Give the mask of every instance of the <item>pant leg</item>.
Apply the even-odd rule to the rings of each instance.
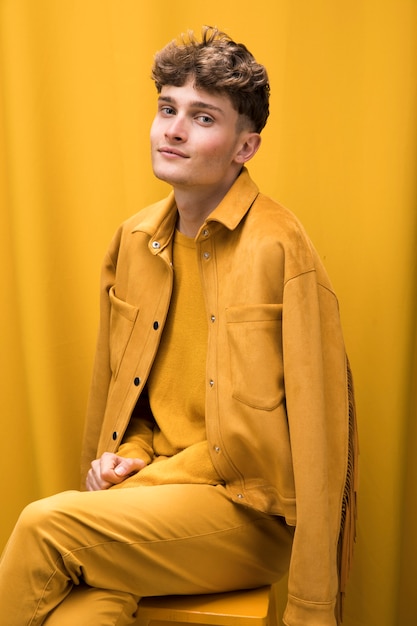
[[[66,598],[50,614],[44,622],[44,626],[100,626],[110,624],[117,626],[126,626],[134,623],[137,610],[138,598],[130,594],[102,589],[93,588],[82,583],[78,586],[74,586]]]
[[[257,586],[278,580],[288,568],[292,539],[292,534],[280,520],[232,503],[221,486],[197,485],[165,485],[90,492],[65,492],[31,504],[24,510],[7,545],[0,567],[0,607],[9,618],[8,626],[40,626],[48,615],[66,598],[73,586],[81,581],[94,588],[108,590],[110,599],[113,591],[128,597],[156,595],[205,593]],[[99,626],[120,624],[112,618],[104,622],[96,622]]]

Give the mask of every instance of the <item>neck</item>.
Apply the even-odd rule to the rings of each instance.
[[[195,189],[193,190],[174,187],[174,194],[179,216],[178,217],[177,227],[180,232],[189,237],[195,237],[209,215],[212,213],[222,200],[235,180],[223,187],[217,187],[214,191],[205,189],[201,190]]]
[[[212,207],[206,205],[204,206],[200,203],[198,198],[187,199],[191,201],[185,203],[179,199],[176,194],[176,201],[178,212],[178,216],[177,227],[180,232],[189,237],[195,237],[203,224],[214,209],[216,205]]]

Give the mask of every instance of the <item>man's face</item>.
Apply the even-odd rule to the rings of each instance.
[[[220,188],[228,188],[234,181],[244,161],[240,156],[245,139],[250,132],[246,130],[238,130],[238,114],[227,96],[209,93],[203,90],[196,90],[191,81],[181,87],[163,86],[158,101],[158,110],[151,128],[151,145],[153,170],[157,177],[171,184],[176,189],[200,189],[205,188],[214,192]]]

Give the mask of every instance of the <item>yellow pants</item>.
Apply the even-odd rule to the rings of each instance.
[[[0,567],[0,622],[5,626],[124,626],[132,623],[139,598],[153,595],[206,593],[258,586],[278,580],[288,569],[293,533],[280,518],[269,516],[230,502],[222,486],[196,485],[165,485],[90,492],[69,491],[32,503],[24,509],[4,551]]]

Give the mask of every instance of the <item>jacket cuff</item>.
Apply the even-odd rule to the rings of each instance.
[[[283,621],[286,626],[337,626],[335,614],[335,602],[313,602],[305,601],[289,595],[285,612],[283,617]]]

